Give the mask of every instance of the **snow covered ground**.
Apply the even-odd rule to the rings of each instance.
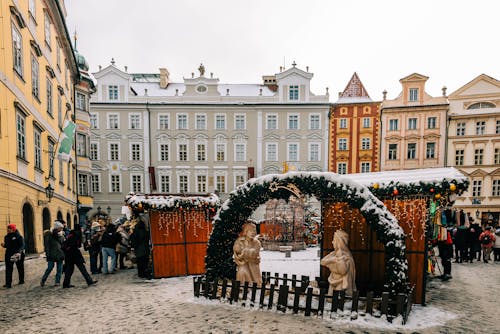
[[[95,275],[99,281],[96,286],[87,287],[79,272],[75,272],[73,282],[76,288],[66,289],[51,286],[53,273],[45,287],[40,287],[39,282],[46,265],[43,257],[26,261],[26,285],[16,285],[11,289],[0,289],[0,333],[192,333],[415,333],[500,333],[500,324],[497,319],[500,281],[500,263],[453,264],[453,279],[445,283],[437,279],[431,280],[427,295],[428,306],[414,306],[407,324],[390,323],[380,318],[365,316],[352,321],[342,317],[330,318],[307,317],[273,311],[256,309],[193,297],[192,276],[144,281],[137,278],[135,270],[123,270],[113,275]],[[284,252],[262,252],[261,270],[265,271],[314,276],[319,275],[319,260],[316,248],[309,248],[305,251],[293,252],[291,258],[285,258]],[[0,282],[3,282],[5,268],[0,264]],[[15,271],[13,284],[17,283],[17,275]]]

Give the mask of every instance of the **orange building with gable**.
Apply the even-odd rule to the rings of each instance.
[[[378,155],[379,147],[379,123],[380,103],[371,99],[361,81],[355,72],[344,90],[345,91],[339,93],[339,98],[331,107],[329,115],[329,171],[341,174],[370,172],[379,171]]]

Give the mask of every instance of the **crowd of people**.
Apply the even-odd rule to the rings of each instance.
[[[151,278],[149,267],[150,249],[149,234],[146,224],[140,220],[134,224],[128,221],[119,220],[113,223],[102,220],[92,222],[87,228],[82,228],[79,224],[75,224],[74,229],[69,230],[63,220],[56,220],[50,230],[46,230],[43,235],[45,255],[47,263],[47,267],[40,280],[40,286],[44,287],[49,276],[55,267],[55,286],[59,286],[63,277],[62,288],[72,288],[71,279],[76,266],[84,278],[88,286],[95,285],[98,281],[91,275],[106,274],[113,274],[120,269],[133,269],[136,262],[139,277],[147,279]],[[24,274],[25,244],[24,239],[17,229],[15,224],[8,224],[7,233],[1,246],[6,248],[5,257],[5,263],[6,267],[4,288],[11,288],[14,269],[14,265],[18,268],[18,284],[24,284]],[[81,248],[89,253],[90,265],[90,275],[87,269]],[[125,261],[130,261],[130,266],[126,265]]]

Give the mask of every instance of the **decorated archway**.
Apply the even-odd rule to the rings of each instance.
[[[391,294],[407,291],[407,262],[405,252],[405,235],[397,220],[388,210],[381,201],[376,198],[367,187],[338,174],[321,172],[293,172],[285,174],[277,174],[266,175],[249,181],[232,192],[214,218],[214,227],[208,244],[206,260],[206,270],[207,276],[213,279],[218,278],[234,278],[236,269],[232,257],[232,247],[241,230],[243,225],[257,207],[271,199],[288,199],[291,192],[299,192],[306,195],[313,195],[320,201],[329,201],[344,202],[353,208],[359,209],[371,229],[375,231],[377,238],[385,247],[386,284]]]

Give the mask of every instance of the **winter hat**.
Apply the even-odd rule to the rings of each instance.
[[[64,225],[59,221],[55,221],[53,225],[53,230],[59,229],[63,229],[64,227]]]
[[[13,231],[11,232],[15,232],[17,228],[15,224],[9,224],[7,227]]]

